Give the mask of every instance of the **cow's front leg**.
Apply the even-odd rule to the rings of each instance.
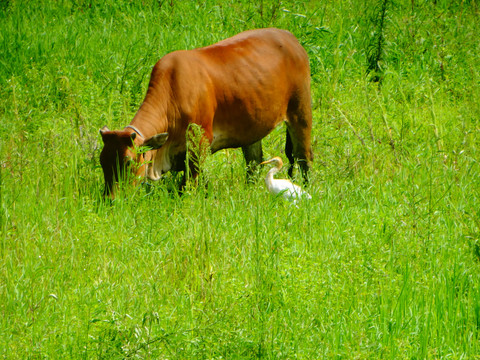
[[[255,183],[254,175],[256,171],[257,165],[263,161],[263,156],[262,145],[261,140],[250,145],[242,147],[242,151],[246,162],[247,172],[247,183]]]

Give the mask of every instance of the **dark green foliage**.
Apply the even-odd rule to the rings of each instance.
[[[367,73],[373,73],[371,80],[379,83],[381,80],[383,70],[381,66],[382,54],[383,56],[385,41],[385,32],[387,9],[389,6],[389,0],[379,0],[374,8],[372,17],[371,18],[371,27],[374,29],[371,37],[371,41],[367,48]]]

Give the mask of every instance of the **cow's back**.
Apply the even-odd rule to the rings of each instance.
[[[228,147],[243,146],[262,139],[280,122],[285,119],[289,102],[300,92],[310,93],[310,72],[308,56],[296,38],[288,31],[276,29],[261,29],[248,31],[210,46],[192,51],[192,55],[200,57],[208,75],[207,82],[213,92],[209,94],[215,106],[212,128],[213,141],[212,150]]]

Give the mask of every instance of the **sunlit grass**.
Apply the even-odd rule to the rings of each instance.
[[[35,4],[12,1],[0,7],[0,313],[0,356],[7,358],[254,358],[478,358],[480,313],[480,209],[479,124],[480,107],[477,9],[475,4],[397,2],[387,15],[381,85],[366,80],[369,11],[362,2],[213,2],[106,2],[96,5],[85,1]],[[269,195],[264,185],[265,168],[260,168],[256,185],[246,185],[242,151],[233,148],[207,157],[203,167],[205,185],[189,189],[180,197],[174,190],[178,180],[171,174],[150,189],[126,187],[112,204],[102,201],[102,173],[97,160],[102,144],[98,131],[104,124],[116,129],[127,125],[143,99],[152,65],[167,52],[207,45],[248,28],[275,26],[291,30],[308,51],[311,63],[314,117],[313,146],[315,155],[308,191],[314,199],[294,205]],[[284,156],[285,127],[281,125],[264,142],[265,157]]]

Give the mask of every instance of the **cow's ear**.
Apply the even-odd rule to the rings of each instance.
[[[107,126],[105,126],[99,130],[102,135],[106,132],[110,131]]]
[[[149,139],[145,140],[144,146],[147,146],[152,148],[152,150],[158,149],[162,146],[164,145],[168,138],[168,133],[166,132],[155,135]]]
[[[102,139],[104,139],[104,135],[108,132],[110,131],[107,126],[105,126],[99,130],[100,133],[102,137]]]

